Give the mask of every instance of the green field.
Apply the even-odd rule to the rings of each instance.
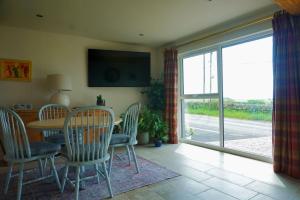
[[[240,110],[235,110],[228,108],[224,108],[224,117],[227,118],[231,118],[249,120],[269,121],[272,121],[272,113],[270,112],[266,112],[258,111],[252,112]],[[197,108],[190,106],[187,107],[187,112],[190,114],[195,114],[211,116],[216,116],[216,118],[219,114],[219,112],[217,108],[210,108],[206,106],[201,107]]]

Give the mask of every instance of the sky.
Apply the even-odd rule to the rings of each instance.
[[[224,98],[229,98],[237,100],[258,99],[272,99],[273,85],[272,58],[272,37],[265,38],[228,47],[222,49],[223,75],[223,94]],[[212,93],[217,93],[217,53],[213,52],[211,58],[209,54],[205,54],[205,60],[203,55],[194,56],[183,60],[184,78],[184,94],[195,94]],[[205,89],[203,88],[204,82],[203,67],[205,61]],[[212,81],[209,81],[210,77]],[[212,68],[210,69],[210,64]]]

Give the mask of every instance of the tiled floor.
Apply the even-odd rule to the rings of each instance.
[[[271,164],[253,160],[229,154],[211,150],[186,144],[181,144],[177,145],[165,145],[161,148],[145,147],[138,146],[136,150],[138,155],[164,166],[176,172],[182,174],[182,176],[132,191],[115,196],[113,199],[120,200],[134,199],[135,200],[194,200],[249,200],[300,200],[300,180],[293,179],[282,175],[274,174],[272,168]]]
[[[137,146],[136,150],[137,154],[145,158],[168,168],[182,175],[178,177],[115,196],[114,200],[211,200],[300,200],[300,180],[294,179],[273,173],[271,164],[220,152],[186,144],[180,144],[176,145],[164,145],[160,148],[156,148],[149,146]],[[6,171],[5,167],[0,167],[0,171]]]

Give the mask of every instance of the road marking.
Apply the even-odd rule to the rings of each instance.
[[[219,134],[219,131],[217,131],[206,129],[196,128],[192,128],[193,130],[197,129],[196,130],[204,131],[211,132]]]
[[[272,128],[271,125],[268,127],[260,125],[255,125],[243,123],[233,122],[226,122],[225,120],[224,126],[230,126],[228,125],[233,126],[239,127],[252,128],[250,129],[256,128],[260,129],[269,130],[271,131]],[[201,123],[205,120],[197,119],[199,120],[186,120],[186,122],[192,124],[189,122],[191,122],[196,125],[207,125],[207,123]],[[217,121],[216,123],[217,124],[211,123],[217,127],[219,125]]]

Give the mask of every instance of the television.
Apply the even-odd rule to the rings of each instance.
[[[88,87],[142,87],[149,86],[150,82],[150,53],[146,52],[117,51],[113,50],[88,49]]]

